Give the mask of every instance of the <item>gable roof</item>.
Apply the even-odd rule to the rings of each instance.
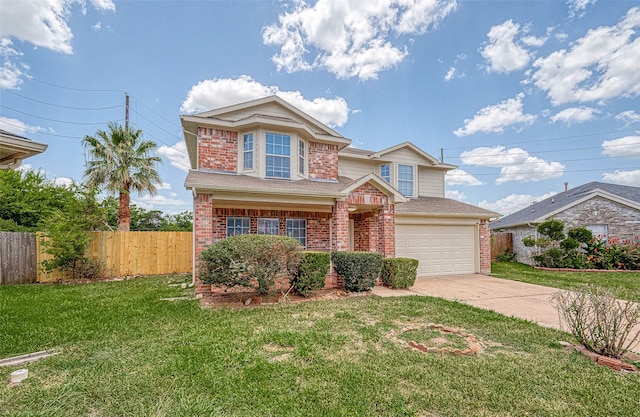
[[[408,149],[415,153],[427,163],[423,165],[448,170],[457,168],[457,166],[441,162],[420,148],[409,141],[404,142],[379,151],[373,151],[350,147],[346,147],[340,151],[339,156],[341,156],[358,159],[377,160],[386,160],[385,156],[402,149]]]
[[[21,164],[22,160],[39,154],[43,152],[47,149],[48,145],[36,142],[33,141],[25,137],[0,129],[0,169],[15,169]]]
[[[540,223],[544,221],[548,218],[578,204],[597,196],[611,200],[631,207],[640,210],[640,187],[635,187],[599,182],[591,182],[575,188],[562,192],[502,218],[491,223],[491,229],[497,229],[532,223]]]
[[[319,142],[335,144],[341,149],[349,145],[351,141],[321,122],[290,104],[278,96],[273,95],[257,99],[191,115],[181,115],[180,119],[192,169],[196,168],[198,127],[202,126],[235,131],[253,129],[257,127],[277,128],[293,131],[313,140]],[[283,114],[271,114],[263,109],[274,105],[284,110]]]
[[[489,219],[499,217],[498,213],[455,200],[438,197],[420,197],[410,200],[405,203],[396,205],[394,210],[398,214],[413,214],[449,217],[463,217],[483,219]]]

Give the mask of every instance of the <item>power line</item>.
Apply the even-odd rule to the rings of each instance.
[[[115,92],[125,94],[127,93],[123,91],[116,89],[86,89],[71,87],[64,86],[44,81],[31,77],[30,79],[33,81],[54,87],[75,91],[88,92]]]
[[[2,104],[0,104],[0,107],[2,107],[13,111],[19,113],[29,116],[44,120],[60,123],[70,124],[77,125],[88,125],[107,124],[112,121],[98,122],[76,122],[61,120],[51,119],[24,112]]]
[[[2,89],[2,90],[31,101],[37,102],[43,104],[56,107],[75,110],[88,111],[92,111],[113,109],[125,107],[122,105],[117,105],[105,107],[88,108],[80,107],[66,106],[58,104],[46,102],[41,100],[35,99],[22,95],[10,90],[6,89]]]

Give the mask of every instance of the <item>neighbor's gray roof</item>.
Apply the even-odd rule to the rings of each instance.
[[[535,222],[545,218],[549,214],[569,205],[600,190],[640,204],[640,187],[625,186],[621,185],[599,182],[591,182],[560,193],[534,204],[491,223],[491,229],[498,229]]]
[[[410,200],[406,203],[395,205],[395,213],[414,213],[440,215],[448,214],[461,215],[466,217],[470,217],[486,219],[498,217],[498,213],[455,200],[445,198],[433,197],[419,197]]]

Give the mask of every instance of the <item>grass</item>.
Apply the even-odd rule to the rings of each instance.
[[[624,292],[625,298],[635,301],[640,301],[640,272],[575,272],[553,271],[540,270],[524,264],[512,262],[493,262],[491,275],[500,278],[564,289],[569,289],[578,287],[584,284],[589,284]]]
[[[28,365],[29,378],[16,387],[0,384],[0,416],[443,416],[635,416],[640,405],[640,375],[615,372],[595,364],[580,355],[566,352],[556,341],[567,339],[568,335],[527,322],[453,302],[427,297],[363,297],[254,308],[201,309],[196,300],[164,301],[160,298],[181,296],[192,292],[167,285],[184,279],[180,277],[156,277],[117,282],[76,285],[0,286],[0,358],[53,348],[63,353]],[[394,330],[433,322],[464,329],[488,344],[485,352],[476,357],[428,354],[406,349],[387,336]],[[10,373],[19,367],[0,368],[0,379],[7,381]]]

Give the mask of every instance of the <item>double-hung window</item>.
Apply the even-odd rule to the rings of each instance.
[[[249,233],[250,221],[249,217],[227,217],[227,226],[226,233],[227,237],[230,237]]]
[[[266,177],[279,178],[290,178],[290,136],[288,135],[271,133],[266,133]]]
[[[306,239],[307,235],[306,226],[306,219],[286,219],[286,233],[288,237],[294,238],[298,240],[302,246],[306,248]]]
[[[279,235],[279,218],[257,218],[257,234],[272,235]]]
[[[380,175],[384,181],[385,180],[388,183],[390,183],[390,166],[389,164],[385,164],[380,166]]]
[[[298,161],[299,169],[299,173],[304,175],[305,171],[305,162],[306,158],[305,151],[305,142],[301,140],[299,140]]]
[[[414,183],[414,169],[412,165],[398,164],[398,185],[397,189],[406,197],[413,197]]]
[[[254,145],[253,134],[245,134],[243,142],[243,170],[253,170],[254,166]]]

